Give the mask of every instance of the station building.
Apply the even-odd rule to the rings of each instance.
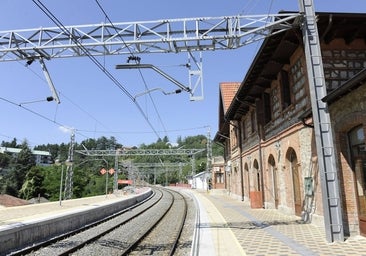
[[[231,196],[240,200],[254,208],[277,209],[282,213],[300,216],[304,221],[319,225],[324,225],[324,216],[321,184],[316,147],[304,46],[302,42],[302,30],[298,27],[269,37],[264,40],[243,81],[238,83],[225,82],[220,84],[219,101],[219,128],[214,140],[225,147],[224,164],[226,172],[225,189]],[[343,228],[345,236],[366,235],[366,54],[366,14],[344,13],[317,13],[317,21],[327,93],[321,101],[326,102],[331,119],[331,126],[336,157],[336,170],[337,174],[342,211]]]

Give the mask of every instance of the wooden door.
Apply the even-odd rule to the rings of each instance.
[[[290,160],[290,164],[292,172],[293,184],[294,208],[295,206],[295,215],[300,216],[301,216],[302,210],[301,188],[300,185],[300,175],[298,165],[297,157],[295,152],[294,151],[291,153]]]

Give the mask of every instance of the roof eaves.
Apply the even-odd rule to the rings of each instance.
[[[331,104],[335,102],[338,99],[352,91],[358,87],[362,84],[366,82],[366,69],[363,69],[350,79],[348,80],[342,85],[328,94],[328,95],[322,98],[322,101]]]

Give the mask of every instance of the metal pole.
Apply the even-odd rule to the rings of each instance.
[[[106,177],[106,181],[105,190],[106,196],[107,198],[108,192],[108,177],[109,165],[106,159],[102,158],[101,161],[102,159],[105,163],[107,168]]]
[[[344,229],[342,219],[342,208],[339,188],[338,173],[336,162],[331,123],[330,117],[327,104],[321,100],[327,95],[321,52],[319,37],[316,20],[316,17],[312,0],[299,0],[300,11],[304,13],[304,18],[302,30],[303,34],[303,41],[305,49],[305,53],[310,94],[312,109],[315,138],[318,160],[323,203],[324,221],[327,242],[344,241]]]
[[[106,175],[106,190],[105,188],[106,198],[108,194],[108,177],[109,173],[107,170]]]
[[[64,165],[61,165],[61,175],[60,182],[59,197],[59,205],[62,206],[62,191],[63,179],[63,175]]]
[[[64,193],[64,198],[66,199],[70,199],[72,198],[73,190],[73,156],[74,152],[75,136],[75,132],[73,129],[71,132],[71,139],[68,153],[68,157],[65,163],[67,167],[66,172],[65,186]]]
[[[117,192],[118,188],[118,158],[119,150],[116,150],[115,159],[115,170],[114,174],[113,189],[114,192]]]

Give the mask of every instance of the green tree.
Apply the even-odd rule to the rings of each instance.
[[[22,148],[22,151],[15,157],[0,155],[0,168],[7,165],[7,167],[0,172],[0,192],[16,196],[20,194],[25,197],[42,195],[50,200],[58,200],[60,188],[61,166],[54,166],[42,167],[43,179],[40,186],[43,190],[36,191],[35,184],[39,184],[41,177],[39,177],[30,169],[35,165],[33,156],[26,141],[19,146],[16,139],[10,142],[2,142],[2,146]],[[98,195],[105,193],[105,175],[101,175],[99,171],[103,167],[107,169],[114,166],[115,161],[114,157],[107,157],[103,160],[93,159],[86,155],[74,153],[73,198]],[[156,183],[160,184],[180,182],[181,181],[186,182],[186,177],[192,174],[191,157],[184,154],[182,155],[160,155],[136,156],[124,157],[123,161],[130,161],[134,163],[183,163],[182,169],[178,171],[179,167],[167,170],[163,168],[159,168],[147,170],[143,175],[152,184],[156,178]],[[182,138],[180,135],[177,139],[177,146],[172,146],[167,136],[160,138],[155,142],[148,145],[144,144],[139,145],[141,149],[159,149],[178,148],[182,147],[186,149],[203,149],[203,152],[195,155],[195,167],[196,173],[206,170],[207,154],[207,138],[204,134]],[[74,150],[96,149],[101,150],[116,149],[124,147],[113,137],[108,138],[103,136],[96,139],[89,139],[85,140],[80,143],[75,143]],[[69,144],[62,143],[60,144],[50,144],[40,145],[34,148],[39,150],[50,151],[53,160],[59,158],[60,162],[64,163],[68,156]],[[223,147],[212,142],[212,152],[213,156],[223,155]],[[119,173],[118,178],[123,179],[128,178],[128,169],[119,166],[123,173]],[[113,176],[109,176],[108,183],[108,190],[113,189]],[[64,174],[63,179],[66,175],[66,166],[64,165]],[[32,175],[34,179],[30,179]]]
[[[66,170],[65,166],[49,166],[43,168],[44,179],[43,180],[42,186],[44,190],[44,197],[51,201],[55,201],[59,199],[60,184],[61,176],[61,172],[63,168],[63,178],[65,178],[65,170]]]
[[[5,193],[15,196],[17,196],[20,189],[21,189],[27,173],[31,168],[36,165],[35,163],[35,159],[30,149],[26,140],[21,144],[21,151],[16,156],[11,159],[9,166],[10,170],[6,178],[7,180],[4,189]]]
[[[25,177],[24,182],[20,190],[19,191],[19,197],[28,200],[32,198],[40,196],[44,196],[45,190],[43,186],[43,182],[44,178],[43,170],[41,167],[37,166],[33,166],[27,173]]]
[[[18,147],[17,140],[16,138],[12,138],[14,139],[10,142],[8,142],[2,141],[1,146],[3,147],[16,148]]]
[[[21,146],[21,150],[17,156],[15,163],[15,172],[17,179],[17,189],[19,190],[22,186],[25,177],[27,173],[32,167],[36,165],[35,160],[35,159],[31,150],[28,145],[28,143],[25,139]]]
[[[9,163],[10,163],[11,157],[7,154],[6,153],[2,154],[0,152],[0,170],[8,167]]]

